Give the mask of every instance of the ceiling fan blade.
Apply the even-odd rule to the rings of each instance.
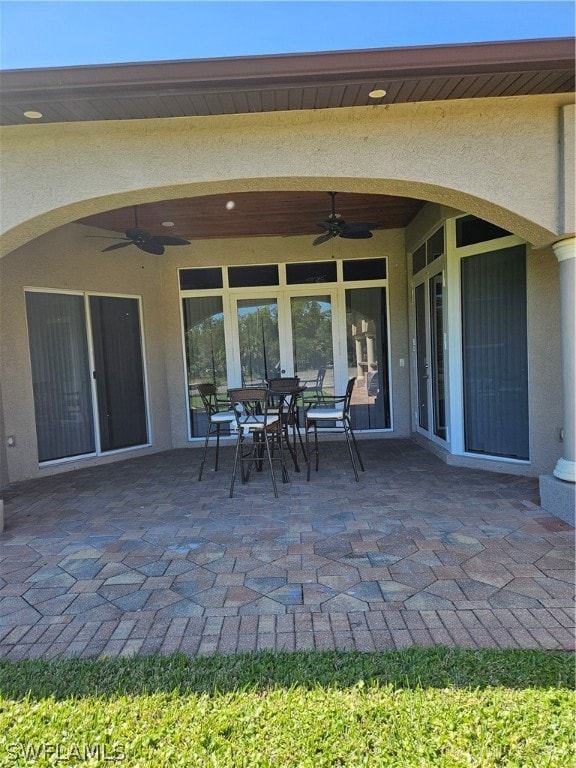
[[[344,228],[344,232],[358,232],[376,229],[382,226],[382,225],[378,223],[360,222],[352,222],[345,225]]]
[[[337,234],[333,232],[328,232],[324,234],[323,234],[316,238],[313,242],[313,246],[315,246],[323,243],[337,236]]]
[[[373,234],[368,230],[361,230],[363,231],[351,232],[342,232],[339,236],[345,239],[365,239],[372,238]]]
[[[103,249],[102,250],[101,252],[111,251],[114,250],[132,245],[132,241],[124,241],[126,242],[122,242],[111,245]]]
[[[165,251],[164,246],[160,243],[156,242],[156,240],[153,236],[149,241],[142,243],[135,243],[139,249],[151,254],[158,255],[162,255]]]
[[[165,236],[159,235],[153,237],[153,241],[159,244],[167,246],[187,245],[190,244],[189,240],[183,238],[172,236]]]
[[[122,239],[127,240],[127,238],[121,238],[118,236],[107,236],[89,235],[84,236],[90,238],[108,239],[112,239],[117,240]]]

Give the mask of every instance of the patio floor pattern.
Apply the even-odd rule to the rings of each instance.
[[[228,495],[233,449],[225,446],[217,474],[209,456],[202,482],[196,481],[201,452],[191,447],[14,484],[4,489],[5,531],[0,536],[0,656],[15,660],[27,657],[114,656],[181,651],[190,655],[269,649],[286,650],[321,648],[376,650],[440,644],[463,647],[574,649],[574,528],[540,509],[536,479],[451,467],[410,440],[371,440],[360,441],[366,471],[354,482],[345,448],[339,441],[321,444],[320,470],[306,483],[306,472],[290,472],[291,483],[278,485],[280,498],[274,499],[269,472],[254,473],[246,486],[238,482],[233,500]]]

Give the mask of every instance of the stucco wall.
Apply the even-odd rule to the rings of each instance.
[[[529,403],[531,462],[531,473],[536,475],[551,472],[562,453],[562,444],[560,440],[560,432],[563,421],[562,402],[560,314],[559,297],[559,265],[552,249],[528,250],[527,259],[527,302],[529,350]]]
[[[564,188],[558,181],[563,162],[560,113],[571,100],[570,95],[559,95],[376,106],[363,108],[229,116],[15,126],[2,128],[0,146],[2,208],[0,212],[3,254],[48,230],[91,213],[137,202],[218,192],[266,189],[329,189],[406,195],[437,202],[489,219],[536,245],[548,245],[563,232],[558,212],[564,205]]]

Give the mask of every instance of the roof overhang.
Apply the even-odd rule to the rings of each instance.
[[[15,70],[2,71],[0,81],[0,124],[7,125],[219,115],[364,106],[368,105],[573,92],[575,85],[575,38],[549,39],[281,55]],[[42,113],[40,120],[29,120],[23,113],[32,110]],[[385,90],[387,95],[374,99],[368,95],[376,89]]]

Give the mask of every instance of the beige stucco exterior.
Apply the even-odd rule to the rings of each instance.
[[[570,174],[560,176],[562,135],[568,136],[573,112],[563,108],[571,103],[569,95],[459,101],[251,115],[16,126],[3,128],[0,142],[3,254],[62,224],[99,211],[144,201],[213,193],[269,189],[331,189],[405,195],[442,203],[488,219],[538,246],[551,243],[562,234],[558,211],[567,208]],[[573,151],[566,146],[567,158],[573,163]]]
[[[38,468],[32,386],[23,288],[29,287],[141,296],[152,445],[139,451],[159,451],[187,445],[184,378],[177,272],[178,267],[293,261],[312,258],[388,256],[389,300],[394,426],[393,437],[411,434],[410,367],[398,361],[410,359],[408,254],[438,223],[459,212],[471,213],[509,230],[528,244],[528,304],[531,462],[526,465],[504,465],[504,470],[534,474],[551,471],[561,452],[562,403],[558,375],[560,366],[558,264],[550,245],[574,233],[574,107],[568,95],[475,100],[252,115],[3,127],[0,137],[1,186],[0,335],[0,484],[119,458],[110,456]],[[70,222],[92,213],[147,201],[218,193],[275,190],[327,190],[405,195],[431,201],[407,229],[378,231],[359,253],[353,243],[336,241],[329,252],[311,254],[310,237],[194,241],[159,258],[131,249],[101,254],[101,242],[85,237],[91,230]],[[6,436],[15,435],[16,445],[6,448]]]

